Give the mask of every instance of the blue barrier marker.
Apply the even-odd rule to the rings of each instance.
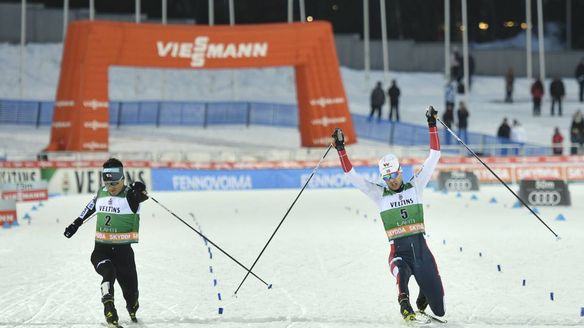
[[[37,209],[36,205],[35,207],[34,205],[31,209],[32,211],[36,211]]]
[[[213,286],[217,286],[217,279],[213,279]]]
[[[457,198],[461,198],[462,194],[459,192],[457,192],[456,197]]]
[[[584,307],[581,307],[581,311],[580,316],[583,317],[584,317]]]
[[[501,271],[501,267],[498,263],[497,268],[497,269],[500,273]]]
[[[19,224],[17,220],[15,220],[12,222],[12,226],[19,226]]]
[[[223,314],[223,309],[224,308],[220,307],[218,309],[218,314]]]
[[[520,208],[522,206],[519,201],[516,201],[512,206],[512,208]]]
[[[478,200],[478,198],[474,193],[471,197],[471,200]]]
[[[552,292],[550,292],[550,300],[553,301],[554,301],[554,293]]]
[[[540,212],[538,208],[537,207],[533,207],[532,210],[537,214],[541,213]]]
[[[41,202],[38,202],[40,203],[36,206],[40,207],[43,207],[45,205]]]
[[[526,281],[527,280],[523,279],[522,284],[522,286],[526,286]]]
[[[23,218],[24,219],[30,220],[31,218],[31,216],[27,213],[26,213]]]
[[[11,228],[11,223],[7,221],[5,221],[3,225],[4,230],[5,229],[7,229]]]
[[[495,197],[492,197],[489,202],[490,203],[497,203],[497,201]]]
[[[557,221],[566,221],[566,219],[564,215],[563,214],[559,214],[555,219]]]
[[[222,300],[221,297],[221,293],[216,294],[218,295],[218,300],[221,301]]]

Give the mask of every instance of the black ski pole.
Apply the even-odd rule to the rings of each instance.
[[[247,274],[251,274],[271,289],[271,284],[266,283],[264,280],[251,271],[253,267],[249,269],[233,257],[228,253],[205,236],[182,219],[153,197],[149,196],[150,200],[151,199],[180,221],[196,233],[201,237],[212,245],[232,260],[247,271]]]
[[[499,182],[503,184],[528,210],[552,233],[553,233],[557,240],[561,238],[541,219],[535,211],[504,182],[485,162],[467,145],[463,141],[443,122],[438,118],[435,119],[442,124],[446,128],[448,132],[456,138],[458,142],[462,144],[471,154],[497,178]]]
[[[327,155],[330,150],[333,146],[331,143],[322,157],[319,161],[317,165],[313,170],[309,177],[296,197],[288,209],[278,225],[257,257],[243,279],[234,293],[235,296],[237,293],[256,264],[271,241],[278,230],[283,223],[289,213],[310,181],[311,179],[318,169],[321,163]]]

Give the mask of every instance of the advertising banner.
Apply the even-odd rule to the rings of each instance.
[[[184,69],[231,69],[285,66],[294,66],[295,74],[301,144],[305,147],[325,147],[330,145],[332,128],[339,127],[345,131],[347,144],[356,142],[357,138],[353,128],[346,95],[341,78],[332,27],[329,22],[293,23],[223,26],[142,24],[102,21],[77,21],[69,24],[63,48],[63,55],[51,130],[51,137],[47,151],[107,151],[109,147],[109,119],[108,70],[110,66],[148,67]],[[216,113],[210,110],[209,115]]]
[[[529,204],[535,206],[551,206],[564,205],[569,206],[571,203],[570,195],[567,184],[562,180],[521,180],[520,187],[519,196]]]
[[[17,220],[16,201],[12,199],[7,200],[5,199],[0,199],[0,226],[1,226],[6,223],[11,224],[15,221]]]
[[[479,183],[476,175],[471,172],[467,172],[453,171],[451,172],[440,172],[438,177],[439,187],[440,190],[457,191],[479,191]]]
[[[7,184],[0,184],[0,198],[5,199],[11,199],[15,200],[19,202],[34,201],[42,201],[48,199],[47,181],[34,181],[32,182],[11,183]]]
[[[102,167],[64,168],[52,168],[42,168],[42,176],[48,183],[48,190],[50,194],[91,194],[96,193],[99,188],[103,185],[101,178]],[[149,189],[151,185],[150,172],[150,168],[128,167],[124,167],[126,185],[134,181],[142,181]]]
[[[0,168],[0,184],[21,183],[26,183],[42,181],[41,180],[40,168]]]
[[[306,183],[313,169],[275,169],[253,170],[186,170],[161,168],[151,170],[152,180],[152,191],[188,191],[211,190],[241,190],[287,188],[300,188]],[[319,168],[306,188],[347,188],[352,186],[345,176],[341,168]],[[377,166],[361,166],[355,168],[357,172],[369,180],[384,186],[384,182],[380,178]],[[413,176],[412,166],[403,166],[404,180],[408,180]]]

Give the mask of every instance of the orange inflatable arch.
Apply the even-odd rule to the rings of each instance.
[[[208,69],[219,68],[228,68],[232,69],[258,67],[294,66],[295,73],[301,142],[304,147],[320,147],[330,145],[333,127],[342,127],[350,144],[356,142],[356,136],[353,129],[346,96],[340,75],[339,66],[331,25],[325,22],[228,26],[200,26],[140,24],[100,21],[78,21],[69,25],[64,46],[61,69],[48,151],[109,151],[108,69],[110,65],[141,67]]]

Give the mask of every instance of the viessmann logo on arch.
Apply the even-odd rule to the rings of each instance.
[[[161,41],[157,41],[156,45],[159,57],[186,58],[191,58],[191,67],[203,67],[207,58],[210,59],[223,59],[234,58],[232,59],[267,57],[268,53],[268,42],[251,42],[229,43],[213,43],[208,36],[198,36],[191,42]]]

